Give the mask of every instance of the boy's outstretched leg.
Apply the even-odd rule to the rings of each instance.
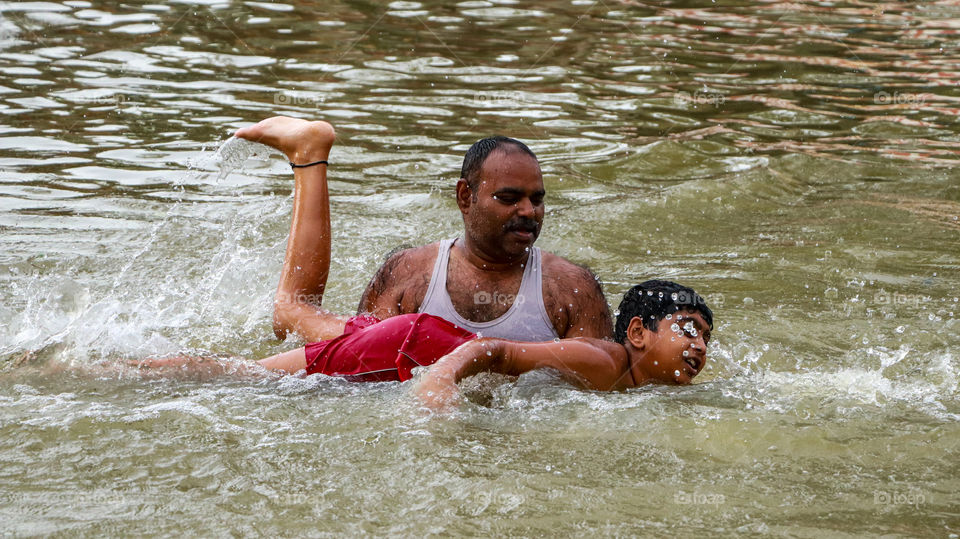
[[[261,377],[276,374],[294,374],[306,368],[305,348],[301,347],[260,360],[255,363],[238,357],[228,358],[219,358],[196,356],[174,356],[127,361],[128,366],[137,368],[140,375],[146,377],[191,379],[198,380],[228,376],[243,377]]]
[[[291,226],[282,273],[275,298],[274,331],[278,338],[284,338],[291,331],[310,341],[319,341],[333,338],[342,334],[347,317],[334,314],[320,308],[329,271],[331,252],[331,232],[327,178],[327,164],[319,164],[303,168],[294,168],[295,187]],[[282,152],[290,162],[299,165],[327,160],[335,137],[334,129],[329,123],[278,116],[270,118],[236,132],[237,137],[265,144]]]

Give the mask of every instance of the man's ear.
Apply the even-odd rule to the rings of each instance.
[[[642,319],[638,316],[636,316],[631,319],[626,332],[626,340],[631,343],[633,347],[639,351],[644,351],[648,347],[651,331],[643,326]]]
[[[456,188],[456,192],[457,204],[462,213],[467,213],[471,205],[473,194],[469,185],[465,179],[461,178],[457,183]]]

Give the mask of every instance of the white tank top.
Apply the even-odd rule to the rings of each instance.
[[[450,250],[457,238],[439,241],[439,251],[427,292],[418,312],[441,317],[460,327],[484,337],[492,337],[510,340],[532,342],[549,341],[558,337],[544,306],[542,291],[541,255],[539,248],[532,246],[524,271],[520,288],[510,308],[500,317],[487,322],[473,322],[462,317],[455,309],[446,289],[448,263]],[[488,303],[502,299],[492,297],[490,292],[478,291],[475,296],[475,301]]]

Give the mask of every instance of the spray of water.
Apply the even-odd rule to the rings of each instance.
[[[212,157],[212,163],[220,170],[216,180],[220,182],[236,169],[241,168],[248,159],[254,159],[262,161],[266,161],[274,151],[268,146],[232,136],[219,147]]]

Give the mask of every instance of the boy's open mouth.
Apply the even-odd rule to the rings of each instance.
[[[694,373],[699,373],[699,368],[701,363],[699,359],[690,357],[687,357],[683,360],[694,369]]]

